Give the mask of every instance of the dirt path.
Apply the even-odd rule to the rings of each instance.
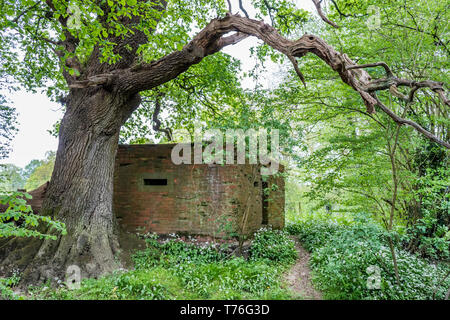
[[[310,300],[322,300],[322,293],[315,289],[312,284],[310,274],[310,270],[308,265],[309,259],[309,254],[300,244],[295,237],[291,238],[296,242],[296,249],[298,253],[298,259],[296,263],[292,267],[289,272],[285,276],[285,280],[291,290],[305,299]]]

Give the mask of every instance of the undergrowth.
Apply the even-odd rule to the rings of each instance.
[[[205,244],[201,245],[186,243],[177,238],[163,241],[159,240],[156,235],[148,235],[146,239],[147,248],[134,254],[132,258],[135,266],[134,270],[117,272],[99,279],[87,279],[82,281],[80,289],[72,290],[65,288],[51,289],[47,286],[31,289],[31,299],[149,299],[153,300],[170,299],[283,299],[299,298],[283,286],[282,275],[296,258],[294,243],[286,232],[264,229],[257,232],[250,248],[250,258],[246,259],[229,254],[229,250],[216,244]]]
[[[20,278],[19,274],[15,272],[11,277],[5,278],[0,278],[0,300],[3,299],[14,300],[22,298],[19,295],[15,294],[12,288],[18,284],[20,280]]]
[[[310,263],[313,274],[313,281],[316,287],[323,291],[325,299],[334,299],[443,299],[450,288],[449,265],[443,261],[439,262],[430,261],[404,250],[400,241],[395,242],[400,282],[397,284],[394,272],[392,256],[386,240],[387,234],[385,230],[366,215],[360,214],[353,217],[308,216],[289,225],[287,229],[290,233],[297,236],[307,250],[312,251]]]

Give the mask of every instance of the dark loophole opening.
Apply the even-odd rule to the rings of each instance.
[[[167,179],[144,179],[144,185],[149,186],[166,186],[167,184]]]
[[[131,163],[122,163],[118,166],[123,167],[131,165]]]

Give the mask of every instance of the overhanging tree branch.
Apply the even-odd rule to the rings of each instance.
[[[407,86],[411,88],[429,88],[439,95],[444,104],[449,105],[445,92],[443,83],[428,80],[424,81],[414,81],[394,77],[389,67],[383,62],[364,65],[358,65],[345,54],[338,52],[319,37],[307,33],[297,40],[290,40],[283,37],[271,26],[263,22],[235,15],[228,14],[225,18],[213,20],[200,32],[180,51],[174,52],[154,62],[139,65],[113,73],[101,81],[114,86],[119,90],[127,92],[131,95],[154,88],[175,78],[191,66],[200,62],[204,57],[216,53],[226,46],[234,44],[249,36],[255,36],[276,50],[286,55],[293,63],[297,73],[303,82],[302,75],[296,67],[296,58],[300,58],[309,53],[316,55],[338,73],[342,81],[359,93],[366,106],[368,114],[375,112],[375,106],[378,106],[397,123],[409,125],[429,139],[450,149],[450,144],[438,138],[413,121],[400,117],[387,108],[376,96],[377,91],[388,90],[392,87]],[[386,78],[377,79],[373,80],[365,68],[374,66],[382,66],[386,72]],[[237,32],[230,36],[225,36],[231,32]]]
[[[388,65],[384,62],[380,62],[376,63],[366,64],[360,65],[356,65],[347,67],[347,70],[364,68],[368,68],[372,67],[381,66],[385,69],[387,78],[388,77],[393,77],[393,74]]]
[[[228,12],[232,13],[230,12],[232,12],[232,7],[231,0],[227,0],[228,8]]]
[[[415,122],[411,120],[405,119],[399,116],[392,111],[387,107],[377,98],[378,106],[390,117],[398,124],[401,125],[408,125],[412,127],[417,131],[423,135],[430,140],[435,142],[447,148],[448,149],[450,149],[450,144],[440,139],[431,133]]]
[[[172,132],[170,128],[161,128],[161,122],[159,119],[159,114],[161,110],[161,102],[162,94],[158,93],[155,100],[155,107],[152,118],[153,125],[152,126],[153,130],[157,131],[158,132],[164,132],[167,137],[169,141],[172,141]]]
[[[249,18],[249,16],[243,5],[242,0],[239,0],[239,7],[246,17]]]
[[[367,87],[367,91],[372,92],[389,89],[392,90],[394,86],[394,95],[401,98],[406,101],[412,102],[413,96],[416,91],[420,88],[429,88],[438,95],[441,100],[445,105],[450,106],[450,101],[446,96],[443,82],[438,82],[429,80],[421,81],[415,81],[406,79],[396,78],[388,66],[385,62],[376,63],[359,65],[348,66],[346,69],[349,70],[366,68],[371,67],[381,66],[385,69],[386,73],[386,78],[377,79],[371,82]],[[412,87],[412,89],[408,97],[403,96],[395,89],[400,86]]]
[[[316,8],[317,12],[323,21],[332,26],[335,28],[339,28],[339,26],[335,23],[333,21],[329,20],[327,16],[324,14],[321,6],[322,0],[312,0]]]

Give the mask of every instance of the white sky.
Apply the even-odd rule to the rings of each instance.
[[[18,114],[18,132],[11,143],[12,151],[8,158],[0,160],[0,163],[12,163],[20,167],[25,167],[32,159],[44,159],[46,151],[56,150],[58,142],[56,138],[50,135],[48,132],[58,120],[62,117],[63,113],[58,111],[59,105],[50,101],[48,97],[44,94],[38,93],[35,94],[24,91],[18,91],[8,96],[16,110]]]
[[[47,131],[52,129],[54,123],[61,119],[63,114],[60,109],[60,105],[50,101],[46,95],[41,93],[34,94],[23,91],[18,91],[7,96],[18,113],[18,127],[19,131],[11,143],[12,150],[8,158],[0,160],[0,163],[12,163],[20,167],[25,167],[32,159],[44,159],[46,152],[51,150],[56,151],[58,143],[57,138],[50,135]],[[254,46],[257,41],[253,39],[247,39],[242,42],[234,46],[227,48],[223,51],[242,61],[243,71],[251,70],[255,64],[254,59],[250,58],[250,47]],[[273,84],[271,74],[278,71],[279,67],[272,64],[266,66],[269,71],[261,82],[269,87]],[[314,12],[314,6],[311,0],[296,0],[297,7],[305,9]],[[250,5],[245,5],[247,1],[244,0],[243,3],[250,16],[254,15]],[[238,9],[237,0],[232,0],[233,13]],[[252,84],[246,82],[243,86],[247,87]]]

